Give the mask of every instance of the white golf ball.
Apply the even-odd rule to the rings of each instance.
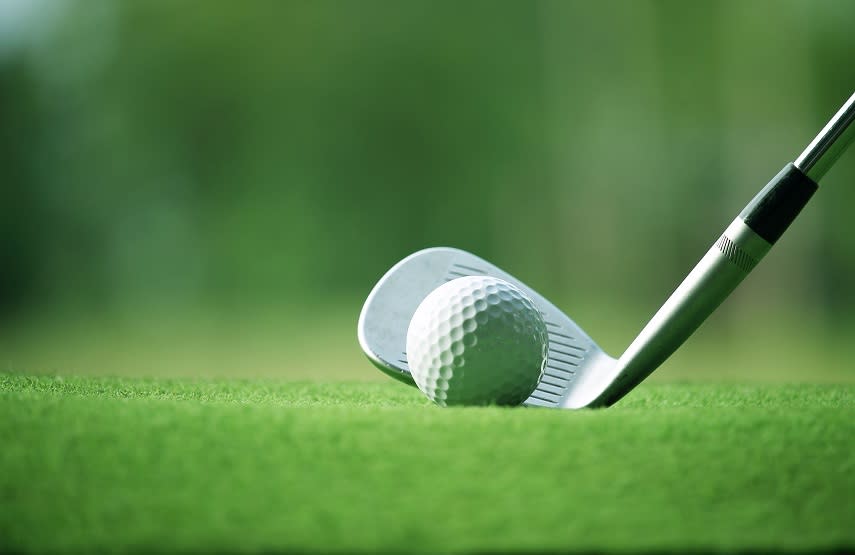
[[[421,302],[410,322],[407,337],[407,357],[411,373],[420,390],[429,398],[441,406],[475,404],[519,405],[529,397],[540,381],[547,361],[548,337],[543,315],[519,288],[501,279],[484,276],[470,276],[452,280],[435,289]]]

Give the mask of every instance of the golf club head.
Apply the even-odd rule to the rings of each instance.
[[[549,342],[547,366],[538,386],[524,404],[554,408],[563,407],[576,386],[599,380],[581,379],[585,375],[613,367],[617,361],[604,353],[596,343],[573,321],[541,295],[514,277],[482,259],[463,250],[444,247],[437,247],[419,251],[403,259],[389,270],[374,287],[363,306],[358,323],[358,337],[361,347],[371,362],[383,372],[403,382],[414,385],[407,361],[406,340],[410,320],[423,299],[435,289],[444,283],[460,277],[475,275],[491,276],[510,282],[525,292],[542,313],[547,327]]]

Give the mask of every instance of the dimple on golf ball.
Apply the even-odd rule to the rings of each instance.
[[[501,279],[485,276],[469,276],[452,280],[432,291],[420,304],[412,317],[407,334],[407,357],[411,374],[422,392],[439,405],[519,405],[529,397],[540,381],[547,361],[548,337],[542,313],[518,287]]]

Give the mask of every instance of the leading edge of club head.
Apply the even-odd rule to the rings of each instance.
[[[357,333],[361,348],[376,367],[390,376],[405,383],[415,385],[409,370],[406,354],[406,336],[410,321],[421,301],[431,292],[444,283],[460,277],[479,275],[496,277],[512,283],[526,293],[542,313],[547,326],[549,341],[547,366],[538,386],[524,405],[557,408],[582,408],[598,397],[604,385],[602,378],[612,375],[618,361],[608,355],[569,317],[538,293],[519,280],[495,266],[476,256],[463,250],[446,247],[435,247],[416,252],[397,263],[378,281],[366,300],[359,317]]]

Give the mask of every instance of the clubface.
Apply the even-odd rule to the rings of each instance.
[[[519,280],[484,260],[463,250],[443,247],[424,249],[411,255],[391,268],[379,281],[369,295],[360,314],[358,325],[358,338],[363,351],[378,369],[399,380],[414,386],[408,366],[406,352],[406,336],[410,321],[421,301],[442,284],[458,277],[482,275],[496,277],[512,283],[524,291],[542,313],[547,327],[549,341],[548,360],[544,375],[532,395],[525,401],[525,405],[549,407],[565,407],[571,398],[578,397],[579,391],[575,391],[581,384],[598,381],[581,378],[590,373],[600,373],[615,366],[616,360],[606,355],[594,341],[566,315],[542,296]]]

